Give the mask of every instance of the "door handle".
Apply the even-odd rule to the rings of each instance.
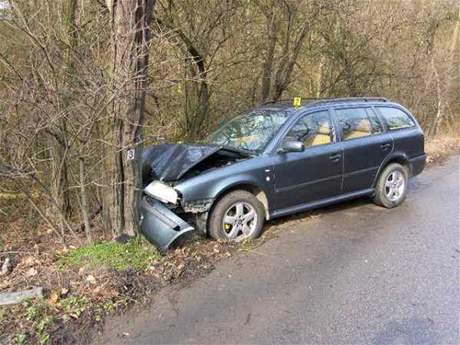
[[[339,153],[335,154],[333,154],[329,156],[329,159],[335,162],[339,161],[341,157],[341,154]]]
[[[385,151],[389,149],[391,146],[391,144],[390,143],[387,143],[380,145],[381,149]]]

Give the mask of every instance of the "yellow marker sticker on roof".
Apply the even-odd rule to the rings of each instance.
[[[293,104],[294,108],[295,106],[296,108],[301,106],[302,101],[301,97],[294,97]]]

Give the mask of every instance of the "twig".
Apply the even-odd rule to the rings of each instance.
[[[13,254],[29,253],[31,252],[29,251],[3,251],[5,252],[0,252],[0,256],[8,255]]]

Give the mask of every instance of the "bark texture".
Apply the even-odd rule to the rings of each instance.
[[[113,121],[112,125],[113,131],[112,144],[113,152],[111,165],[112,169],[111,183],[112,181],[110,212],[111,225],[116,235],[125,234],[132,236],[137,232],[139,220],[138,207],[141,190],[141,159],[143,144],[143,131],[145,98],[148,81],[148,54],[150,38],[149,26],[153,15],[155,0],[119,0],[114,3],[112,8],[113,28],[113,86],[117,96],[114,100],[112,109]]]

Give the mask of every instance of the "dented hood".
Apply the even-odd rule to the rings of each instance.
[[[219,146],[194,144],[162,144],[149,147],[144,150],[143,157],[143,178],[145,182],[157,179],[164,181],[177,181],[187,173],[191,169],[199,163],[223,148]]]

